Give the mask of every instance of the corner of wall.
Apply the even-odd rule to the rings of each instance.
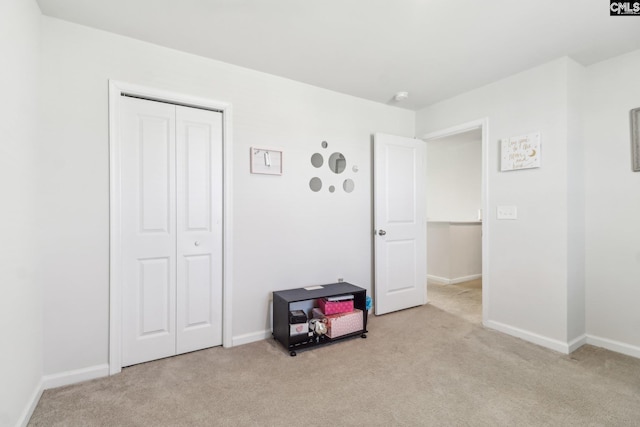
[[[39,97],[38,78],[41,54],[40,45],[40,9],[34,0],[10,0],[0,2],[0,49],[3,61],[3,70],[0,85],[3,101],[0,105],[0,134],[2,138],[2,154],[0,158],[0,190],[3,206],[0,212],[0,234],[5,244],[0,246],[0,256],[2,263],[0,270],[0,282],[3,286],[3,295],[0,299],[0,322],[2,333],[2,362],[0,366],[0,425],[22,425],[26,424],[41,394],[41,380],[43,369],[43,286],[37,275],[39,260],[37,202],[38,198],[37,179],[38,167],[36,159],[38,150],[38,109]]]
[[[583,111],[583,131],[585,166],[585,221],[586,235],[585,239],[586,327],[589,343],[640,358],[640,335],[637,330],[640,321],[638,277],[640,273],[640,254],[637,237],[640,233],[640,198],[634,196],[640,186],[640,173],[631,171],[630,110],[640,106],[640,86],[629,82],[635,82],[640,72],[640,49],[587,66],[585,75]]]
[[[30,398],[26,403],[25,407],[17,422],[17,426],[26,427],[28,424],[35,410],[44,391],[44,386],[42,381],[39,381],[37,385],[35,386]]]
[[[568,57],[566,61],[567,95],[566,111],[567,131],[567,280],[567,338],[569,342],[581,341],[586,333],[586,323],[585,242],[586,238],[585,179],[584,132],[583,127],[584,89],[586,68]]]

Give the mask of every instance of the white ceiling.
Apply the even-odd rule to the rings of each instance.
[[[607,0],[227,0],[38,0],[42,12],[47,15],[253,69],[281,76],[355,96],[410,109],[417,109],[565,55],[587,65],[640,48],[640,16],[610,17]],[[397,91],[409,91],[409,100],[396,103],[391,99]]]

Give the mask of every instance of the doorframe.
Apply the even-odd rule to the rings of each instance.
[[[120,151],[119,122],[122,94],[132,95],[151,100],[218,111],[223,114],[223,245],[222,300],[223,322],[222,329],[223,347],[233,346],[232,337],[232,246],[232,169],[233,163],[232,140],[232,104],[115,80],[109,80],[109,203],[109,223],[110,227],[109,244],[109,376],[120,372],[122,368],[122,265],[121,248],[122,242],[121,205],[120,168]]]
[[[482,239],[482,313],[483,325],[488,324],[490,300],[489,251],[490,232],[489,221],[490,217],[489,212],[489,119],[486,117],[481,119],[468,122],[423,135],[421,139],[426,142],[437,139],[477,129],[481,129],[482,135],[482,155],[481,190],[482,221],[481,225]]]

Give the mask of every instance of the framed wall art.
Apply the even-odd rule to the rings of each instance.
[[[536,168],[540,167],[541,154],[540,149],[540,132],[536,132],[530,134],[501,139],[501,171],[508,171],[524,169]]]
[[[250,173],[255,174],[282,175],[282,151],[271,149],[251,147],[250,156]]]

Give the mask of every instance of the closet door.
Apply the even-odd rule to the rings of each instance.
[[[177,150],[177,281],[177,353],[183,353],[222,344],[222,155],[222,113],[199,109],[176,106],[177,134],[176,138]]]
[[[123,270],[122,367],[176,354],[176,237],[175,105],[124,97],[121,100],[120,131],[120,178],[122,200],[121,223],[123,245],[121,249]]]
[[[121,98],[120,134],[120,169],[123,273],[122,367],[222,344],[222,134],[222,113],[133,98]]]

